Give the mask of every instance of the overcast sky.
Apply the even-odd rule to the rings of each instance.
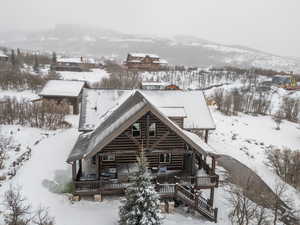
[[[2,30],[14,28],[21,29],[50,28],[59,23],[84,24],[113,29],[128,33],[149,34],[168,36],[180,34],[193,35],[209,40],[227,44],[235,44],[244,45],[277,54],[288,56],[295,56],[300,57],[300,0],[80,0],[0,0],[0,26]]]

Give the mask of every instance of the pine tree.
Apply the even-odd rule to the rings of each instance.
[[[34,60],[34,67],[33,68],[35,72],[39,72],[39,64],[37,55],[35,53]]]
[[[138,171],[136,175],[134,183],[127,189],[125,197],[126,199],[125,203],[120,208],[119,214],[120,218],[119,223],[121,225],[162,225],[162,219],[159,207],[159,197],[154,188],[153,184],[151,183],[151,179],[150,175],[147,171],[146,162],[143,151],[138,159]]]
[[[14,67],[16,65],[16,61],[15,52],[14,50],[11,50],[11,62]]]
[[[53,52],[52,55],[52,64],[56,64],[57,60],[57,57],[55,52]]]

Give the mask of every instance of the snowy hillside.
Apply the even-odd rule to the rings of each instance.
[[[140,35],[130,35],[111,30],[97,29],[72,25],[57,25],[54,29],[43,32],[35,32],[27,34],[20,32],[14,32],[0,33],[0,41],[1,45],[15,48],[38,49],[51,52],[55,51],[68,54],[83,55],[114,57],[120,61],[124,60],[128,52],[151,52],[159,55],[172,64],[191,66],[208,66],[212,65],[217,66],[229,65],[247,67],[253,66],[277,70],[292,71],[300,72],[300,60],[293,58],[282,57],[241,46],[230,46],[216,43],[194,37],[177,36],[173,38],[152,37]]]

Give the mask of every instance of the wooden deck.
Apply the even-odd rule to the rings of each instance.
[[[216,222],[217,220],[217,209],[212,208],[209,203],[207,199],[203,198],[199,193],[192,193],[192,189],[187,186],[178,183],[174,184],[160,184],[155,184],[155,188],[161,199],[176,199],[183,202],[186,205],[197,211],[211,221]],[[126,189],[130,184],[128,183],[105,183],[101,181],[80,181],[78,182],[74,182],[76,190],[74,194],[81,195],[81,196],[86,195],[100,194],[115,195],[120,195],[124,194]],[[211,179],[203,179],[207,181],[212,180]],[[206,186],[209,184],[205,184]]]

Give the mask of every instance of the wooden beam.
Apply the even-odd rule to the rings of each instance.
[[[149,117],[149,115],[150,117],[149,112],[146,117],[146,148],[149,148],[149,128],[150,124]]]
[[[128,132],[126,132],[125,135],[131,140],[135,143],[138,148],[139,149],[140,149],[140,145],[139,141]]]
[[[161,136],[155,143],[154,142],[150,148],[151,149],[155,149],[161,142],[165,140],[170,133],[170,131],[166,131],[168,132],[165,132],[163,136]]]
[[[208,143],[208,130],[205,130],[205,143]]]
[[[212,157],[212,173],[215,174],[216,164],[216,162],[215,157]]]
[[[95,157],[96,157],[96,179],[99,180],[100,176],[100,158],[99,160],[100,157],[97,153]]]
[[[210,197],[209,201],[208,201],[211,207],[213,207],[214,199],[214,187],[210,189]]]
[[[76,162],[78,161],[73,161],[72,166],[72,178],[74,182],[76,179]]]

